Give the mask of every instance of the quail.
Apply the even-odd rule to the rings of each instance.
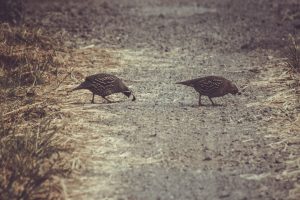
[[[199,93],[199,106],[201,106],[201,96],[208,96],[209,100],[211,101],[212,105],[216,105],[212,100],[212,98],[216,97],[220,97],[225,95],[229,93],[234,95],[238,94],[240,95],[241,94],[238,89],[237,86],[230,81],[222,77],[218,76],[205,76],[207,77],[203,77],[185,81],[175,83],[180,84],[192,87]]]
[[[132,92],[122,81],[122,80],[117,77],[113,75],[102,73],[101,73],[93,75],[89,76],[86,77],[84,82],[83,82],[77,87],[72,90],[73,91],[82,89],[86,89],[92,92],[93,96],[91,102],[94,103],[94,96],[97,95],[101,96],[104,99],[109,102],[112,102],[105,97],[115,93],[122,93],[128,97],[129,98],[132,94],[133,98],[132,101],[135,101],[136,99]]]

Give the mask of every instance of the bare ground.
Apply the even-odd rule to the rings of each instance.
[[[288,98],[285,102],[273,101],[273,97],[280,92],[270,83],[277,83],[284,71],[280,71],[282,51],[285,46],[288,33],[299,35],[300,5],[295,1],[269,1],[265,0],[183,1],[98,1],[94,0],[86,1],[38,1],[30,0],[27,9],[29,23],[34,22],[46,27],[50,30],[64,32],[69,38],[67,44],[77,49],[71,56],[73,72],[72,78],[63,83],[56,95],[63,100],[60,106],[70,116],[60,123],[68,123],[66,130],[77,147],[73,157],[73,166],[75,170],[73,177],[62,181],[67,199],[263,199],[297,199],[299,179],[299,142],[283,142],[280,128],[299,119],[299,112]],[[112,73],[122,78],[133,90],[138,98],[135,103],[120,95],[110,97],[117,103],[105,104],[99,96],[96,104],[90,104],[91,93],[81,92],[66,95],[66,91],[75,86],[82,80],[80,74],[87,75],[100,72]],[[203,100],[208,106],[197,108],[197,94],[191,89],[173,84],[178,81],[211,74],[223,76],[234,81],[242,91],[242,96],[227,96],[215,100],[223,106],[212,107],[207,99]],[[287,132],[293,140],[299,141],[297,128]],[[292,160],[292,165],[287,163]]]

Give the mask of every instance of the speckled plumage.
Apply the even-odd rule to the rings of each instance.
[[[90,102],[94,103],[94,95],[98,95],[110,102],[106,97],[112,94],[117,93],[122,93],[128,97],[129,98],[131,94],[133,97],[132,101],[135,101],[136,99],[132,92],[122,81],[122,80],[117,77],[113,75],[102,73],[98,74],[97,74],[86,77],[85,81],[83,82],[77,87],[72,90],[73,91],[75,90],[86,89],[92,92],[93,94],[92,101]]]
[[[203,77],[185,81],[175,83],[189,86],[194,88],[199,94],[199,106],[202,105],[201,102],[201,96],[208,96],[208,97],[214,106],[215,105],[213,101],[212,102],[212,98],[216,97],[220,97],[225,95],[229,93],[234,94],[240,94],[235,84],[234,84],[230,81],[222,77],[218,76],[205,76],[207,77]]]

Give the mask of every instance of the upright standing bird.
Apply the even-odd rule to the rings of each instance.
[[[83,89],[87,89],[93,93],[93,96],[91,102],[94,103],[94,98],[95,94],[100,96],[104,99],[109,102],[112,102],[105,97],[115,93],[122,93],[128,97],[129,98],[131,94],[133,97],[132,101],[135,101],[136,99],[132,92],[122,81],[122,80],[117,77],[113,75],[102,73],[98,73],[100,74],[97,74],[86,77],[85,81],[81,83],[78,87],[74,88],[72,91]]]
[[[189,86],[194,88],[199,94],[199,106],[201,106],[201,96],[208,96],[209,100],[211,101],[212,105],[216,105],[212,100],[212,98],[216,97],[220,97],[230,93],[234,95],[237,94],[241,94],[238,90],[237,86],[230,81],[222,77],[218,76],[205,76],[207,77],[198,78],[190,80],[175,83]]]

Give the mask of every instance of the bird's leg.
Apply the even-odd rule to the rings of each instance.
[[[202,105],[201,100],[201,94],[199,94],[199,102],[198,103],[200,107]]]
[[[94,104],[94,98],[95,94],[93,93],[92,99],[91,102],[92,103]]]
[[[212,100],[210,97],[208,97],[214,107],[216,105]]]
[[[131,95],[133,96],[132,101],[135,101],[136,100],[136,96],[135,98],[134,94]]]
[[[108,103],[112,103],[112,101],[103,96],[101,97],[106,100]]]

